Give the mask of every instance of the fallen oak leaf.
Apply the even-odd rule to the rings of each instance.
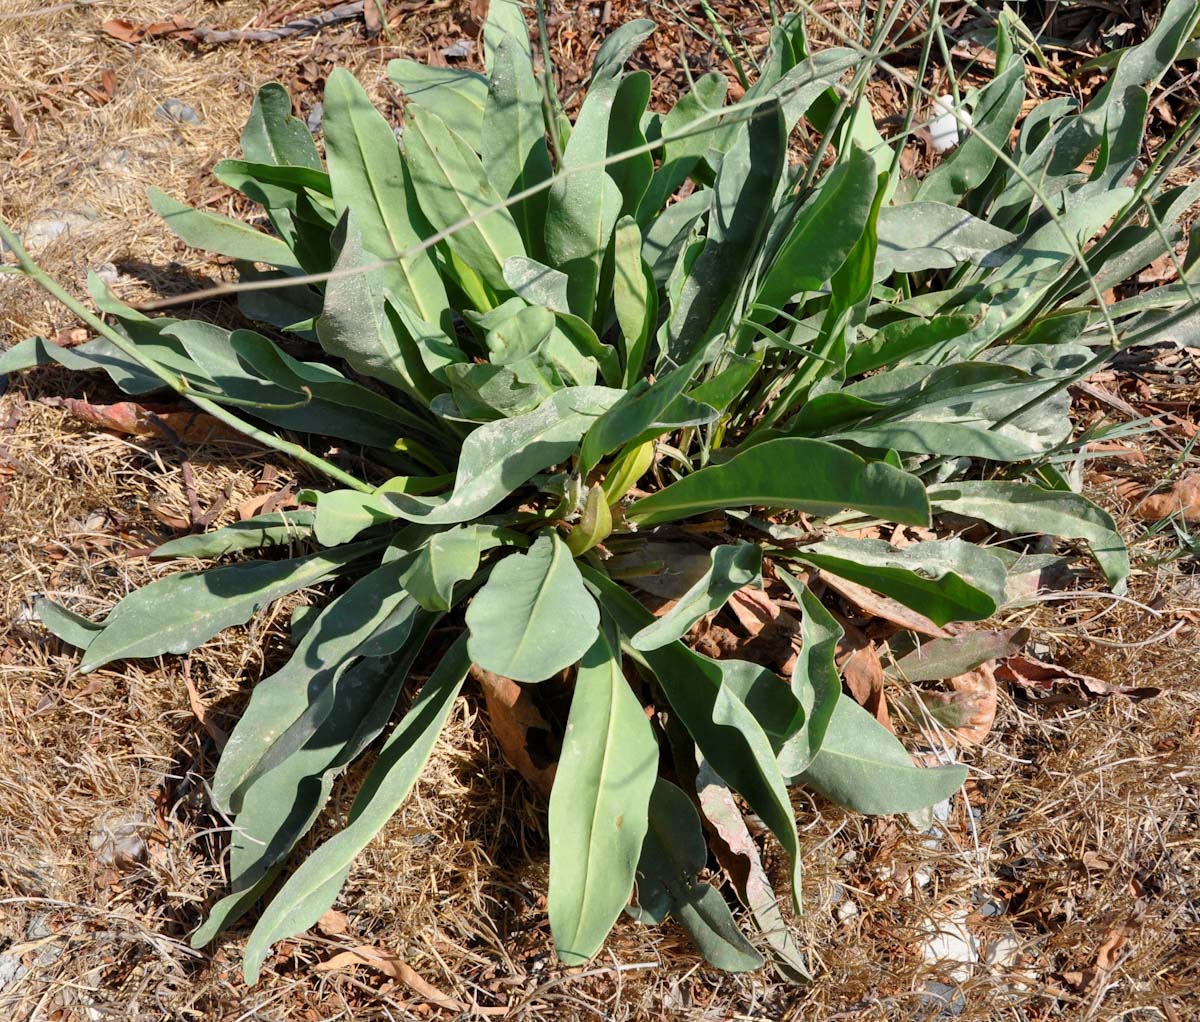
[[[891,723],[886,697],[883,690],[884,672],[882,664],[873,642],[868,640],[863,644],[856,647],[843,660],[840,667],[844,683],[851,696],[879,722],[890,730],[894,730]]]
[[[331,908],[319,919],[316,925],[318,930],[326,936],[338,936],[348,932],[349,924],[349,917],[344,913]]]
[[[820,576],[823,582],[868,615],[881,618],[901,628],[936,638],[949,638],[953,633],[935,623],[925,616],[914,611],[895,600],[875,593],[866,587],[827,572],[822,572]]]
[[[1144,497],[1138,504],[1133,512],[1139,519],[1155,521],[1177,514],[1186,522],[1200,523],[1200,472],[1193,472],[1177,481],[1169,492]]]
[[[985,662],[973,670],[947,680],[950,692],[920,692],[920,697],[932,716],[948,729],[953,737],[968,744],[981,744],[993,727],[997,710],[997,690],[994,666]]]
[[[246,436],[212,416],[203,413],[177,410],[173,406],[145,405],[132,402],[119,402],[107,405],[98,405],[79,399],[68,398],[64,399],[46,399],[44,403],[66,409],[72,416],[103,429],[130,435],[196,443],[216,441],[233,441],[250,442]]]

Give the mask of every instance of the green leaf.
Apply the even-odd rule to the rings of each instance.
[[[593,61],[592,72],[592,87],[595,88],[598,80],[617,77],[625,64],[640,44],[656,30],[656,24],[648,19],[636,19],[624,23],[607,35],[597,51]]]
[[[914,317],[895,321],[882,327],[868,339],[860,340],[849,352],[845,371],[847,376],[857,376],[885,366],[894,365],[911,356],[917,356],[931,349],[937,349],[951,340],[968,334],[978,323],[978,317],[961,314],[948,314],[928,320]]]
[[[38,620],[53,634],[63,642],[78,649],[85,650],[102,631],[104,626],[74,613],[49,599],[42,597],[34,602],[34,613]]]
[[[513,554],[500,561],[467,609],[465,619],[470,635],[468,650],[474,662],[484,669],[516,681],[539,682],[574,664],[594,643],[600,618],[596,604],[588,593],[570,552],[555,532],[542,534],[526,554]]]
[[[455,132],[477,153],[481,152],[489,83],[487,78],[474,71],[445,67],[434,67],[406,59],[395,59],[388,62],[387,71],[389,78],[399,86],[413,106],[433,113],[447,123],[454,125]]]
[[[568,965],[582,964],[596,953],[629,900],[647,827],[648,805],[658,772],[659,751],[649,721],[623,674],[619,644],[608,628],[602,628],[580,664],[549,806],[550,858],[548,913],[558,957]]]
[[[746,586],[761,587],[762,549],[755,544],[739,543],[714,547],[711,552],[711,567],[699,581],[664,614],[631,637],[630,643],[633,648],[642,652],[653,650],[683,637],[697,621],[706,615],[721,608],[733,593]]]
[[[614,283],[613,306],[621,329],[623,345],[623,384],[628,389],[641,377],[649,351],[650,340],[657,324],[658,303],[657,290],[649,269],[642,259],[642,237],[636,223],[628,216],[618,221],[615,232],[614,253]]]
[[[405,141],[412,183],[423,211],[437,230],[456,228],[446,239],[451,248],[496,291],[506,289],[503,268],[506,258],[525,255],[524,245],[512,215],[506,208],[487,210],[503,201],[490,182],[479,158],[436,114],[416,108],[409,110]]]
[[[634,917],[660,923],[669,913],[675,917],[707,961],[716,967],[731,972],[752,971],[762,966],[763,959],[739,931],[726,903],[715,888],[698,880],[697,874],[707,861],[707,849],[699,817],[688,796],[673,784],[660,778],[655,785],[650,799],[648,828],[638,867],[638,905]]]
[[[104,621],[104,630],[89,644],[79,667],[86,674],[113,660],[153,657],[165,653],[185,654],[227,627],[243,624],[266,605],[287,594],[326,579],[372,548],[374,544],[360,544],[328,553],[315,553],[301,558],[250,562],[197,572],[181,572],[153,582],[129,594],[116,605]]]
[[[611,511],[603,486],[596,482],[588,491],[584,507],[579,520],[565,541],[573,557],[579,557],[600,544],[611,534],[613,527]]]
[[[243,550],[292,544],[306,540],[313,534],[314,512],[306,509],[270,513],[256,516],[208,533],[183,536],[163,544],[153,550],[150,555],[153,560],[187,557],[204,558],[217,558]]]
[[[785,740],[779,752],[780,767],[785,776],[794,776],[808,767],[820,750],[841,693],[841,683],[835,659],[838,645],[844,635],[843,628],[812,592],[777,564],[775,570],[801,605],[801,647],[792,673],[791,688],[804,715],[803,725]]]
[[[997,481],[970,481],[939,486],[930,492],[930,500],[938,510],[981,520],[1011,533],[1024,534],[1034,531],[1047,535],[1087,541],[1115,594],[1124,592],[1130,568],[1128,551],[1113,518],[1086,498],[1072,492],[1042,489],[1029,483]]]
[[[885,206],[880,211],[878,223],[878,246],[874,270],[876,280],[882,280],[894,272],[914,272],[932,269],[951,269],[963,262],[984,266],[995,266],[1003,262],[1003,249],[1017,241],[1017,236],[976,217],[965,211],[942,203],[917,201],[895,206]]]
[[[334,901],[356,856],[373,839],[407,797],[429,757],[449,715],[471,664],[464,636],[455,642],[424,686],[413,705],[382,746],[379,757],[357,793],[346,827],[315,851],[287,881],[261,917],[246,945],[244,973],[247,984],[255,984],[272,943],[305,930],[317,921]]]
[[[57,364],[73,371],[89,371],[102,370],[126,393],[140,395],[162,389],[167,386],[140,363],[127,355],[106,339],[99,338],[72,348],[65,348],[37,335],[19,343],[0,354],[0,376],[42,365]]]
[[[293,116],[291,97],[282,85],[272,82],[261,87],[256,94],[249,118],[241,134],[242,151],[246,160],[255,163],[322,170],[322,163],[315,144],[304,122]]]
[[[527,37],[502,39],[495,51],[482,134],[482,157],[490,180],[499,194],[508,198],[548,180],[553,172],[546,143],[541,90],[535,77]],[[524,239],[524,250],[540,257],[544,249],[547,190],[542,190],[508,207]],[[491,9],[501,6],[501,0],[496,0]]]
[[[160,190],[152,187],[147,192],[152,207],[164,220],[169,228],[191,247],[205,250],[238,259],[269,264],[275,266],[301,268],[289,245],[279,239],[256,230],[240,221],[193,209],[175,200]]]
[[[583,387],[560,390],[531,413],[482,425],[464,440],[454,487],[449,497],[432,499],[393,493],[386,496],[401,518],[433,524],[454,524],[482,516],[538,473],[570,457],[576,449],[579,439],[595,419],[616,401],[621,392],[598,387]]]
[[[835,537],[810,546],[788,551],[784,554],[865,586],[895,599],[940,625],[955,621],[982,620],[992,615],[1005,598],[1006,569],[999,559],[978,546],[958,539],[926,541],[899,549],[881,540]]]
[[[739,129],[728,152],[723,157],[715,185],[713,205],[704,246],[684,281],[678,301],[674,301],[666,332],[665,353],[677,364],[685,362],[698,347],[724,329],[733,303],[758,252],[771,219],[772,206],[767,197],[776,194],[786,157],[786,135],[781,107],[775,101],[755,109],[754,115]]]
[[[364,246],[354,215],[347,213],[339,229],[344,240],[334,268],[335,274],[327,283],[324,307],[315,327],[322,347],[331,355],[344,359],[358,372],[396,387],[426,406],[445,388],[432,377],[427,358],[432,364],[439,355],[449,359],[448,342],[439,346],[437,337],[427,341],[425,334],[411,335],[400,316],[389,314],[388,292],[396,282],[392,268],[379,265],[378,261]]]
[[[455,587],[476,575],[482,553],[492,548],[524,541],[520,534],[514,534],[496,526],[474,524],[452,528],[435,534],[419,547],[400,558],[400,584],[425,610],[448,611],[454,603]]]
[[[952,765],[934,768],[918,768],[896,737],[848,696],[841,695],[830,721],[822,747],[808,769],[794,780],[813,788],[840,805],[858,812],[874,815],[917,811],[947,798],[962,786],[968,774],[965,767]]]
[[[772,744],[765,731],[741,699],[724,684],[722,667],[676,641],[654,650],[642,652],[630,649],[631,656],[649,668],[678,718],[712,768],[747,801],[780,842],[792,865],[793,899],[798,899],[800,861],[794,816]],[[625,641],[652,622],[654,617],[629,594],[605,575],[585,567],[585,577],[596,593],[606,614],[615,622]]]
[[[511,257],[504,266],[506,284],[531,305],[543,307],[557,313],[570,313],[568,296],[569,280],[566,274],[527,257]]]
[[[501,49],[506,42],[522,53],[531,61],[530,41],[524,12],[525,6],[522,0],[489,0],[486,19],[483,28],[484,69],[491,75],[495,75]]]
[[[691,91],[681,98],[667,115],[662,124],[663,154],[661,162],[640,202],[637,213],[638,224],[644,226],[659,212],[688,176],[704,154],[720,127],[719,118],[715,115],[723,105],[728,83],[724,75],[718,72],[710,72],[695,80]]]
[[[607,172],[617,185],[622,195],[621,215],[633,215],[645,193],[654,172],[654,160],[650,152],[644,149],[646,142],[640,123],[649,102],[651,90],[651,75],[645,71],[636,71],[621,80],[614,98],[608,129],[607,154],[611,161],[607,167]],[[613,159],[637,150],[635,154]]]
[[[643,259],[650,267],[656,283],[661,286],[667,281],[680,253],[688,241],[699,218],[708,212],[713,200],[713,190],[703,187],[693,192],[685,198],[671,204],[649,223],[643,230]]]
[[[929,521],[929,507],[924,488],[917,477],[882,462],[869,463],[843,448],[819,441],[784,438],[758,443],[733,456],[729,461],[702,469],[629,506],[625,516],[643,526],[676,520],[713,509],[750,506],[799,509],[815,515],[829,515],[850,508],[896,522],[926,526]]]
[[[1015,628],[1000,632],[972,631],[944,639],[924,640],[916,649],[899,659],[892,668],[884,669],[887,676],[912,682],[938,681],[959,676],[973,670],[987,661],[1008,657],[1020,651],[1029,637],[1028,630]]]
[[[357,490],[346,489],[329,491],[318,494],[313,522],[315,539],[324,547],[335,547],[353,540],[358,534],[375,525],[395,519],[396,515],[389,505],[385,503],[379,493],[367,493]]]
[[[621,192],[604,166],[611,113],[619,84],[617,79],[603,78],[592,85],[582,106],[548,196],[545,239],[548,262],[568,275],[570,311],[590,323],[595,319],[602,264],[622,206]]]
[[[391,127],[373,105],[351,72],[339,67],[330,73],[324,95],[325,109],[324,128],[329,170],[338,217],[351,207],[366,251],[390,262],[385,275],[389,289],[428,323],[441,325],[448,306],[445,289],[430,251],[423,250],[398,258],[419,246],[427,233],[414,217],[415,205],[399,148]]]

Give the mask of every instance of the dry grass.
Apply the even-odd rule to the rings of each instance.
[[[545,919],[545,805],[503,762],[471,693],[462,699],[415,795],[359,860],[337,904],[346,925],[284,942],[257,988],[247,991],[237,972],[244,925],[200,953],[185,940],[223,887],[223,820],[209,813],[205,789],[219,747],[211,731],[230,728],[252,683],[282,661],[291,602],[181,658],[77,675],[74,658],[28,618],[30,595],[44,592],[89,615],[171,567],[152,564],[137,552],[169,536],[193,511],[223,503],[222,522],[258,488],[300,483],[294,466],[245,445],[191,447],[111,436],[77,424],[42,398],[67,395],[115,398],[107,384],[48,369],[25,375],[0,402],[0,939],[0,1010],[12,1019],[296,1019],[449,1017],[366,971],[314,971],[339,949],[369,943],[395,952],[429,982],[467,1003],[509,1006],[512,1019],[918,1019],[938,1013],[922,996],[929,980],[948,981],[947,967],[926,963],[919,950],[929,930],[956,913],[983,945],[1015,940],[1020,955],[1003,966],[983,967],[960,984],[967,1019],[1185,1020],[1200,1016],[1200,694],[1195,664],[1200,586],[1184,560],[1139,573],[1131,596],[1168,620],[1122,603],[1086,629],[1109,646],[1088,641],[1075,626],[1098,609],[1093,601],[1043,605],[1032,621],[1058,661],[1105,678],[1164,687],[1159,699],[1048,704],[1003,691],[996,727],[984,746],[969,753],[974,779],[935,840],[894,819],[862,819],[798,796],[809,912],[794,924],[820,978],[811,988],[787,988],[769,974],[727,977],[704,967],[677,928],[647,929],[623,922],[591,970],[563,970],[553,961]],[[36,0],[8,0],[3,13],[28,12],[28,18],[0,20],[0,80],[35,133],[28,146],[0,119],[0,215],[23,227],[45,209],[96,214],[38,255],[77,294],[87,270],[114,263],[120,296],[133,301],[187,290],[226,272],[201,254],[177,247],[144,203],[147,183],[216,210],[237,211],[206,172],[216,157],[232,153],[255,87],[276,76],[290,81],[337,60],[375,81],[397,51],[426,56],[441,38],[469,30],[468,3],[445,4],[404,18],[388,45],[364,43],[358,24],[266,47],[226,46],[197,53],[168,40],[128,48],[98,31],[105,17],[129,16],[131,6],[107,2],[48,14]],[[72,325],[65,314],[24,283],[0,284],[0,335],[6,342]],[[229,28],[277,5],[251,0],[198,2],[136,4],[138,21],[175,14]],[[597,26],[589,14],[556,26],[556,42],[578,63],[589,58]],[[204,119],[198,126],[165,123],[154,110],[168,96],[190,104]],[[98,84],[103,67],[117,75],[113,101],[100,105],[77,87]],[[348,776],[321,825],[327,833],[354,787]],[[1182,616],[1185,624],[1167,640],[1139,646]],[[1149,446],[1150,475],[1175,455]],[[679,87],[665,68],[655,78],[659,94]],[[697,68],[716,58],[697,47]]]

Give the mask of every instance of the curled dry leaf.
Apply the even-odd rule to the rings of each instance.
[[[179,410],[173,406],[145,405],[133,402],[122,402],[106,405],[98,405],[79,399],[68,398],[47,402],[64,408],[75,417],[104,429],[129,435],[160,438],[195,443],[218,441],[235,441],[246,444],[247,437],[211,416],[203,413]]]
[[[979,744],[986,738],[992,728],[997,710],[997,694],[995,668],[991,663],[983,663],[973,670],[947,680],[950,692],[921,692],[922,699],[933,716],[948,729],[955,738],[968,744]]]
[[[1048,693],[1064,683],[1074,684],[1084,695],[1099,696],[1124,695],[1135,700],[1150,698],[1159,694],[1161,689],[1151,686],[1120,686],[1024,655],[1009,658],[998,665],[995,674],[997,680]]]
[[[348,931],[349,920],[346,914],[334,909],[330,909],[317,921],[317,929],[326,936],[336,936],[344,934]]]
[[[428,982],[395,954],[373,946],[364,945],[341,953],[314,967],[318,971],[332,971],[360,966],[364,966],[408,987],[429,1003],[454,1012],[470,1011],[470,1006],[455,998],[448,996]]]
[[[853,649],[840,664],[844,682],[852,697],[881,723],[890,730],[894,730],[891,723],[886,697],[883,689],[884,673],[882,664],[873,642],[864,639],[862,644]]]
[[[483,692],[493,732],[506,759],[526,780],[545,796],[550,794],[556,769],[556,763],[542,761],[541,757],[535,757],[529,741],[531,731],[543,731],[548,738],[552,729],[536,707],[529,692],[513,681],[473,665],[470,672]]]
[[[877,594],[866,587],[824,571],[820,577],[830,587],[870,616],[879,617],[901,628],[937,638],[949,638],[952,633],[945,628],[939,626],[925,616],[888,597]]]
[[[1200,472],[1193,472],[1177,481],[1168,492],[1148,496],[1135,507],[1134,512],[1140,519],[1156,521],[1174,515],[1180,516],[1187,522],[1200,523]]]
[[[702,763],[695,783],[703,816],[715,838],[711,844],[718,859],[772,950],[777,965],[783,974],[796,982],[810,979],[804,960],[779,906],[779,900],[772,888],[757,848],[731,790],[706,763]]]

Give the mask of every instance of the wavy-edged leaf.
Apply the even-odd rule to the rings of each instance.
[[[103,624],[92,621],[66,609],[48,598],[42,597],[34,602],[34,613],[37,619],[53,634],[64,643],[79,649],[86,649],[103,629]]]
[[[187,245],[234,258],[281,267],[301,268],[297,258],[285,242],[236,220],[193,209],[171,197],[159,189],[152,187],[147,192],[152,207],[178,237]]]
[[[657,324],[658,306],[658,293],[652,275],[642,258],[643,242],[641,232],[633,218],[625,217],[617,222],[614,240],[614,263],[613,306],[622,334],[623,385],[628,388],[641,378],[649,353],[650,342]]]
[[[198,572],[180,572],[152,582],[122,599],[105,618],[103,631],[88,645],[79,667],[85,674],[114,660],[152,657],[165,653],[186,653],[228,627],[243,624],[266,605],[287,594],[326,579],[376,546],[372,544],[360,544],[327,553],[316,553],[300,558],[242,563]]]
[[[740,543],[715,546],[711,552],[711,566],[704,576],[683,595],[670,610],[632,636],[630,643],[633,648],[642,652],[653,650],[683,637],[695,623],[707,614],[720,609],[733,593],[746,586],[761,586],[762,549],[757,544]]]
[[[622,195],[621,216],[632,215],[638,207],[654,173],[654,159],[646,148],[646,139],[641,126],[651,94],[651,78],[648,72],[641,70],[627,75],[621,80],[614,98],[608,129],[607,153],[610,161],[607,166],[607,172],[617,185]]]
[[[549,803],[550,861],[548,912],[557,954],[567,964],[582,964],[597,952],[630,898],[647,825],[648,805],[658,772],[658,746],[642,706],[630,688],[622,669],[619,642],[603,626],[579,665],[561,753]]]
[[[961,263],[995,267],[1003,261],[1003,249],[1017,241],[1017,236],[976,217],[964,210],[938,202],[915,201],[881,208],[878,223],[878,245],[874,270],[875,280],[882,280],[895,272],[914,272],[932,269],[950,269]]]
[[[346,826],[319,848],[290,877],[263,914],[247,942],[243,972],[248,984],[255,984],[272,943],[300,932],[315,924],[333,902],[359,852],[373,839],[411,792],[447,720],[470,666],[464,635],[451,646],[409,710],[385,742],[376,761],[357,794]]]
[[[27,339],[0,353],[0,376],[43,365],[57,364],[73,371],[103,371],[127,394],[140,395],[163,389],[167,385],[136,360],[127,355],[105,338],[99,338],[72,348],[62,347],[40,336]]]
[[[968,481],[938,486],[928,494],[935,509],[981,520],[1012,533],[1023,534],[1034,531],[1047,535],[1086,541],[1114,592],[1119,594],[1124,591],[1130,570],[1128,550],[1112,517],[1083,496],[1069,491],[1049,490],[1027,483],[994,480],[990,481]]]
[[[435,229],[444,230],[461,223],[446,239],[448,245],[496,291],[506,289],[503,268],[506,258],[526,255],[521,235],[510,211],[504,207],[483,212],[501,203],[501,198],[492,185],[479,158],[463,140],[436,114],[417,108],[409,111],[405,139],[411,180],[422,209]]]
[[[499,546],[523,544],[527,542],[520,533],[513,533],[496,525],[470,524],[438,532],[418,547],[400,558],[400,584],[425,610],[448,611],[454,603],[456,586],[476,575],[482,553]]]
[[[484,669],[516,681],[539,682],[576,663],[595,641],[600,614],[566,545],[554,532],[541,535],[526,553],[507,556],[494,569],[467,609],[465,619],[470,636],[468,649],[474,662]]]
[[[730,972],[751,971],[762,966],[763,959],[737,928],[727,904],[715,888],[698,880],[698,872],[707,862],[707,849],[699,817],[691,801],[684,792],[661,777],[654,786],[649,805],[648,827],[638,868],[638,905],[631,913],[641,921],[660,922],[669,914],[675,917],[707,961],[716,967]]]
[[[447,498],[423,498],[402,494],[387,494],[400,517],[432,524],[455,524],[481,516],[538,473],[569,457],[592,422],[618,399],[620,392],[599,387],[585,387],[560,390],[531,413],[482,425],[464,440],[453,490]]]
[[[918,478],[883,462],[868,463],[851,452],[831,444],[797,438],[779,438],[751,446],[724,463],[699,470],[630,505],[625,516],[643,526],[683,518],[709,510],[749,506],[800,509],[812,514],[828,515],[852,508],[896,522],[926,526],[929,521],[929,505],[923,485]]]
[[[967,776],[967,768],[955,765],[930,768],[917,767],[896,737],[851,698],[843,694],[839,698],[820,750],[806,771],[795,778],[795,782],[809,786],[846,808],[872,815],[917,811],[947,798],[960,788]]]
[[[183,536],[160,545],[150,553],[152,560],[188,557],[216,559],[243,550],[286,545],[304,541],[312,535],[315,515],[312,510],[291,510],[264,514],[240,521],[208,533]]]
[[[1005,598],[1006,569],[1002,561],[982,548],[959,539],[927,541],[900,548],[881,540],[835,537],[785,554],[891,597],[940,625],[955,621],[981,620],[992,615]]]
[[[841,684],[835,660],[838,644],[844,636],[844,629],[811,591],[776,564],[776,571],[801,606],[801,645],[791,677],[791,689],[804,714],[803,725],[793,734],[788,736],[779,751],[780,768],[785,777],[797,774],[808,767],[820,750],[841,693]]]

